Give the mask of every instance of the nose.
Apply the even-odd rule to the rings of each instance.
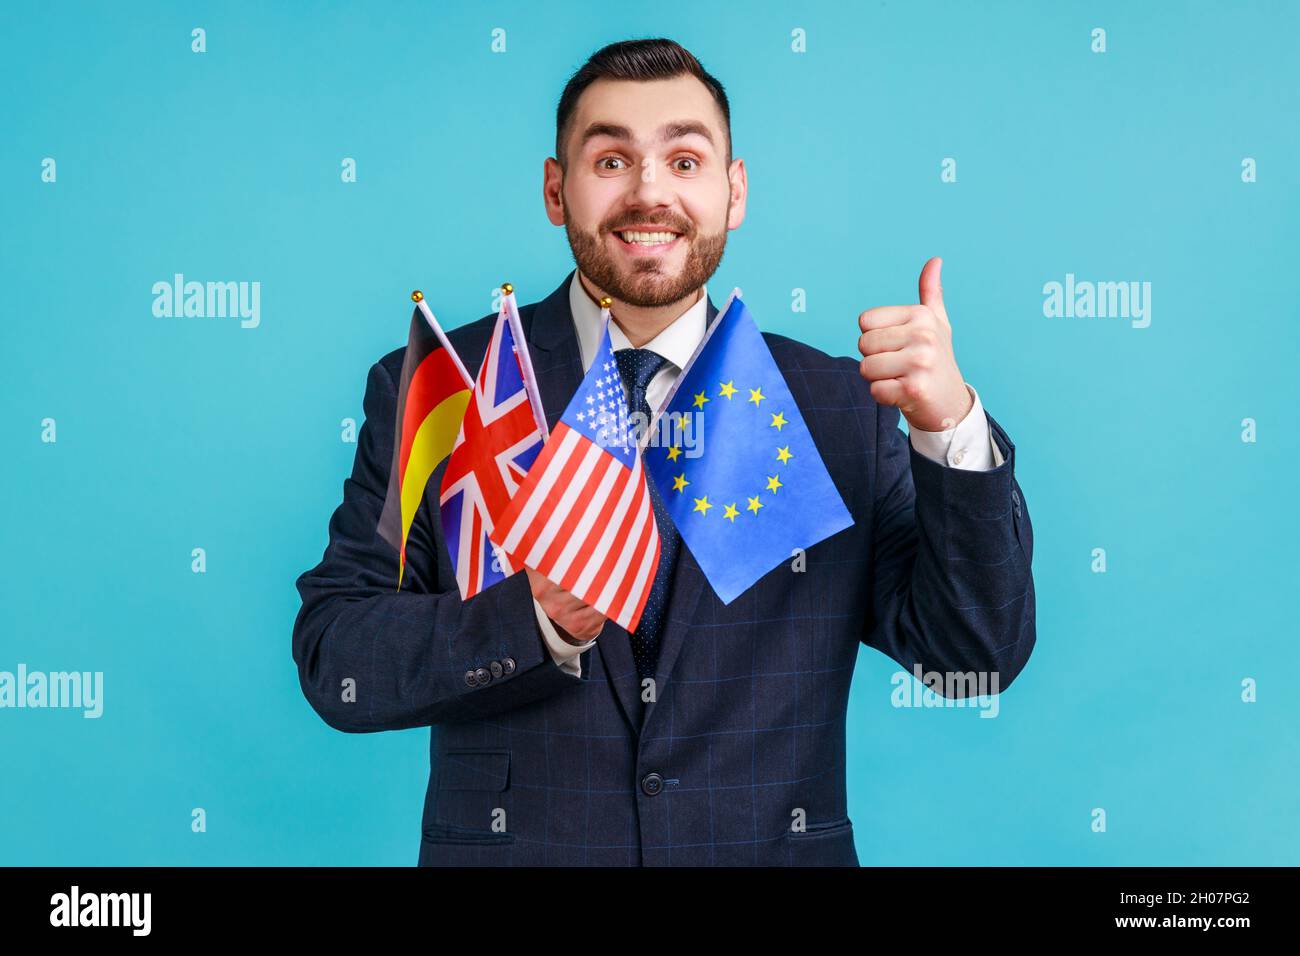
[[[673,195],[669,184],[659,168],[656,157],[648,157],[642,161],[638,176],[632,178],[630,188],[631,198],[638,204],[648,207],[670,205]]]

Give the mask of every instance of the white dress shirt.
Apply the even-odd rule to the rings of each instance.
[[[994,441],[979,397],[973,387],[965,383],[973,398],[973,406],[963,420],[952,428],[936,433],[909,428],[910,441],[917,452],[939,463],[965,470],[981,471],[1002,465],[1003,458]],[[655,337],[640,347],[652,351],[668,360],[647,385],[646,400],[653,413],[658,411],[680,373],[704,337],[707,326],[707,287],[702,287],[697,301]],[[601,335],[601,310],[584,289],[576,269],[570,286],[569,301],[580,349],[584,375],[594,359]],[[557,665],[576,676],[582,675],[579,655],[595,644],[595,638],[581,645],[570,644],[561,638],[538,602],[534,601],[539,627]],[[634,347],[616,322],[610,322],[611,346],[615,352]],[[647,428],[642,441],[652,431]]]

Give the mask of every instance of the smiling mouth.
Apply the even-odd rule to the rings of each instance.
[[[613,232],[625,245],[647,248],[667,245],[679,238],[680,234],[674,231],[660,230],[654,231],[618,230]]]

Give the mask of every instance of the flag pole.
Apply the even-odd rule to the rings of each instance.
[[[468,373],[459,356],[440,326],[424,298],[422,291],[417,289],[411,293],[411,298],[442,346],[451,357],[464,383],[472,391],[475,387],[475,381]]]
[[[501,286],[503,297],[502,307],[506,312],[506,317],[515,345],[515,351],[519,364],[523,382],[535,419],[544,441],[550,436],[547,421],[540,397],[540,391],[532,363],[530,352],[518,311],[512,283],[504,282]]]

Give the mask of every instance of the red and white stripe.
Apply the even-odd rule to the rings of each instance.
[[[524,482],[489,534],[515,567],[529,566],[631,632],[637,626],[654,578],[661,546],[640,455],[634,455],[630,466],[560,420]]]

